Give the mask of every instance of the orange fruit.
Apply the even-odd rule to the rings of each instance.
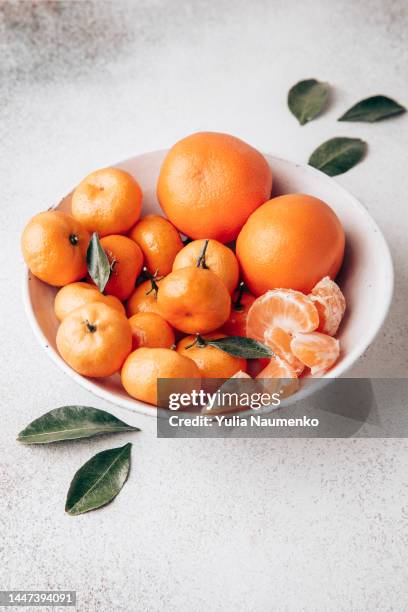
[[[239,275],[239,269],[238,262],[232,250],[216,240],[196,240],[186,245],[176,256],[173,265],[173,270],[187,267],[196,266],[205,248],[204,259],[204,263],[205,267],[213,271],[224,283],[231,294],[237,286]]]
[[[115,309],[125,315],[125,310],[123,305],[116,297],[103,295],[94,285],[84,282],[75,282],[61,288],[55,296],[54,306],[54,310],[57,318],[61,321],[70,313],[77,308],[86,304],[96,302],[101,302]]]
[[[128,300],[126,304],[127,315],[130,317],[140,312],[152,312],[160,314],[159,308],[157,302],[158,289],[161,285],[162,279],[157,279],[155,280],[147,280],[138,285]]]
[[[61,211],[54,210],[37,214],[28,222],[22,234],[21,245],[24,259],[32,274],[48,284],[55,286],[63,286],[69,283],[79,280],[85,276],[87,271],[86,258],[86,253],[90,238],[88,231],[83,228],[80,223],[71,216]]]
[[[140,347],[161,348],[171,348],[175,343],[175,335],[170,325],[158,314],[151,312],[139,312],[131,317],[129,320],[132,332],[132,349],[134,350]]]
[[[187,267],[172,272],[164,278],[161,282],[157,296],[157,304],[161,315],[175,328],[188,334],[197,333],[207,333],[215,330],[223,324],[230,314],[231,300],[230,295],[224,283],[211,270],[198,267]]]
[[[311,374],[320,376],[324,374],[327,370],[331,368],[338,358],[340,350],[339,341],[331,336],[317,332],[309,333],[295,333],[291,343],[291,350],[295,356],[311,369]]]
[[[253,211],[270,197],[272,185],[272,173],[266,160],[260,152],[236,137],[226,134],[214,132],[199,132],[186,137],[175,144],[167,154],[160,171],[157,188],[157,195],[162,208],[172,223],[182,232],[193,239],[212,238],[224,243],[234,240],[248,217]]]
[[[344,314],[346,307],[346,301],[338,285],[328,277],[325,277],[315,285],[309,297],[311,298],[316,307],[319,314],[319,324],[318,331],[333,336],[336,334]]]
[[[73,216],[90,232],[96,232],[101,236],[124,233],[132,227],[140,217],[142,202],[142,191],[136,180],[128,173],[117,168],[104,168],[90,174],[82,180],[73,193],[71,207]]]
[[[189,382],[183,383],[183,391],[190,392],[190,387],[195,388],[199,387],[200,373],[195,363],[190,359],[173,350],[166,348],[149,348],[143,347],[132,352],[127,358],[122,368],[121,373],[122,384],[129,395],[138,400],[157,405],[157,381],[159,378],[170,379],[193,379],[190,386]]]
[[[229,378],[238,372],[246,370],[247,365],[246,360],[229,354],[216,347],[207,345],[202,347],[195,343],[195,337],[190,335],[179,341],[177,345],[177,352],[193,360],[196,364],[203,378]],[[227,337],[223,334],[213,333],[202,336],[205,339],[213,339]]]
[[[104,377],[112,375],[119,370],[131,350],[132,344],[132,336],[130,324],[123,314],[101,302],[96,302],[79,307],[64,318],[57,331],[56,342],[58,350],[66,363],[77,372],[84,376],[97,377]]]
[[[104,290],[107,295],[113,295],[122,301],[126,300],[134,291],[136,280],[142,270],[143,262],[143,255],[141,250],[137,244],[131,239],[121,235],[110,235],[102,238],[100,243],[108,258],[111,269],[110,276]]]
[[[143,252],[146,267],[149,273],[164,276],[171,272],[174,260],[178,252],[183,248],[183,244],[179,234],[175,227],[166,219],[161,216],[152,214],[146,216],[137,223],[129,232],[129,237],[137,243]]]
[[[331,208],[322,201],[312,196],[301,194],[291,194],[274,198],[260,207],[251,215],[238,236],[236,247],[236,252],[242,271],[244,280],[251,292],[258,296],[264,294],[267,290],[280,287],[293,289],[309,293],[317,282],[325,276],[335,278],[343,261],[345,238],[341,223]]]
[[[240,286],[234,294],[231,309],[230,316],[219,330],[229,336],[247,336],[246,329],[247,316],[249,309],[255,300],[255,297],[251,294],[243,291]]]

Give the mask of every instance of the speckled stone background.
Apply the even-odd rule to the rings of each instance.
[[[367,160],[337,180],[362,200],[382,229],[391,245],[396,271],[396,293],[389,319],[374,344],[353,370],[356,376],[406,376],[408,279],[407,236],[408,174],[407,170],[408,116],[374,125],[335,123],[337,116],[361,97],[381,92],[408,104],[408,8],[405,0],[216,1],[114,0],[73,2],[4,2],[0,3],[0,169],[2,265],[0,275],[1,306],[0,347],[1,430],[0,465],[0,588],[76,589],[80,612],[300,611],[315,612],[405,611],[408,607],[408,488],[408,441],[399,439],[277,440],[156,440],[152,419],[133,418],[144,432],[134,437],[132,473],[123,493],[106,509],[73,519],[63,512],[66,491],[74,471],[95,452],[125,441],[129,436],[39,448],[19,447],[14,440],[17,432],[33,418],[59,404],[84,403],[119,411],[92,397],[57,370],[37,344],[26,321],[21,299],[23,268],[18,246],[21,229],[30,216],[54,202],[91,170],[144,151],[167,147],[185,134],[202,128],[236,133],[263,150],[304,162],[313,148],[332,135],[360,136],[370,142]],[[301,78],[317,77],[334,84],[328,113],[302,129],[286,109],[287,88]]]

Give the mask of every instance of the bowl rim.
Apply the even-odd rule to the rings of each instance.
[[[315,177],[329,186],[335,184],[337,191],[350,201],[362,212],[371,228],[375,231],[377,243],[383,254],[383,260],[384,294],[376,325],[371,328],[368,333],[343,359],[340,364],[334,366],[322,379],[338,378],[345,374],[374,341],[384,323],[389,311],[393,296],[394,288],[394,269],[393,262],[388,244],[381,230],[369,212],[358,199],[341,185],[325,174],[311,166],[286,159],[271,153],[263,153],[269,162],[276,160]],[[53,348],[49,346],[47,338],[42,331],[35,315],[30,296],[30,286],[31,274],[26,265],[23,277],[23,297],[24,309],[33,332],[38,341],[55,364],[73,380],[96,396],[122,409],[129,411],[133,414],[137,413],[156,418],[160,413],[167,414],[167,411],[132,398],[116,397],[111,391],[101,388],[90,379],[82,376],[70,368]],[[139,154],[111,165],[120,167],[129,163],[138,158],[154,154],[165,154],[169,149],[160,149]],[[57,204],[52,208],[58,208],[61,198]]]

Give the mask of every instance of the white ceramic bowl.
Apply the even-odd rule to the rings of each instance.
[[[367,211],[359,202],[332,179],[309,166],[302,166],[267,154],[274,177],[273,195],[297,192],[306,193],[320,198],[331,206],[342,222],[346,235],[346,253],[344,263],[338,281],[347,299],[347,311],[340,329],[341,356],[334,368],[326,375],[330,378],[340,377],[350,368],[369,346],[381,327],[389,309],[393,288],[393,267],[388,247],[381,232]],[[130,398],[123,389],[118,375],[103,379],[90,379],[77,374],[62,360],[57,351],[55,341],[58,322],[54,314],[53,305],[56,289],[44,284],[28,272],[24,284],[24,301],[30,323],[40,343],[54,362],[69,376],[94,394],[123,408],[140,413],[156,416],[156,409],[147,404]],[[166,151],[157,151],[134,157],[117,165],[135,176],[143,189],[143,214],[161,212],[155,193],[159,170]],[[70,194],[57,207],[63,210],[70,211]]]

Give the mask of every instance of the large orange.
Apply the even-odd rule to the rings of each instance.
[[[172,269],[173,262],[177,254],[183,247],[183,243],[177,230],[168,220],[161,216],[152,214],[146,216],[137,223],[129,232],[129,237],[137,243],[141,249],[143,253],[147,270],[152,274],[156,273],[160,276],[166,276]]]
[[[131,294],[134,291],[136,280],[140,273],[143,265],[143,255],[141,250],[137,244],[131,239],[121,235],[111,235],[101,238],[100,243],[108,258],[111,268],[110,276],[104,291],[107,295],[113,295],[122,301],[127,299]]]
[[[235,239],[249,215],[270,197],[272,185],[272,173],[266,160],[260,152],[236,137],[226,134],[214,132],[199,132],[191,135],[176,143],[168,153],[161,168],[157,188],[157,195],[161,206],[172,223],[182,232],[194,239],[212,238],[224,243]]]
[[[87,268],[86,263],[86,253],[90,237],[88,231],[83,228],[81,224],[71,216],[61,211],[47,211],[35,215],[27,224],[22,234],[21,245],[24,259],[31,272],[42,281],[54,286],[62,286],[81,279],[86,275]]]
[[[190,335],[179,341],[177,345],[177,350],[180,354],[190,358],[195,362],[203,378],[229,378],[240,371],[245,371],[247,364],[245,359],[233,356],[218,348],[210,345],[200,346],[195,341],[195,336]],[[203,335],[204,339],[214,339],[226,337],[225,334],[215,333]]]
[[[251,292],[258,296],[273,288],[289,288],[308,293],[320,279],[326,276],[335,279],[343,260],[345,241],[344,231],[337,216],[329,206],[317,198],[302,194],[291,194],[275,198],[265,203],[252,214],[242,229],[237,240],[236,251],[242,270],[244,279]]]
[[[63,359],[77,372],[85,376],[96,377],[110,376],[119,370],[132,348],[132,334],[130,324],[124,315],[103,303],[95,302],[78,308],[65,317],[59,327],[56,339],[57,347]]]
[[[91,232],[96,232],[101,236],[124,233],[128,231],[136,222],[140,216],[142,201],[142,191],[136,180],[128,173],[117,168],[105,168],[96,171],[87,176],[77,187],[72,196],[72,215]]]
[[[183,383],[183,393],[200,387],[200,374],[196,364],[190,359],[173,350],[166,348],[139,348],[131,353],[127,358],[121,371],[122,384],[130,396],[140,400],[157,406],[157,379],[190,379]]]
[[[125,309],[122,303],[116,297],[109,295],[105,295],[100,292],[95,285],[84,282],[76,282],[66,285],[60,289],[55,297],[54,304],[54,310],[57,318],[61,321],[75,309],[86,304],[96,302],[101,302],[117,310],[125,315]]]
[[[214,272],[224,283],[231,294],[236,287],[239,279],[239,267],[235,255],[231,249],[216,240],[195,240],[185,246],[175,257],[173,266],[173,270],[197,265],[198,260],[202,255],[204,266]]]
[[[198,267],[186,267],[172,272],[162,280],[157,295],[157,304],[161,315],[175,328],[188,334],[212,332],[223,324],[230,314],[231,300],[230,295],[224,283],[211,270]]]

